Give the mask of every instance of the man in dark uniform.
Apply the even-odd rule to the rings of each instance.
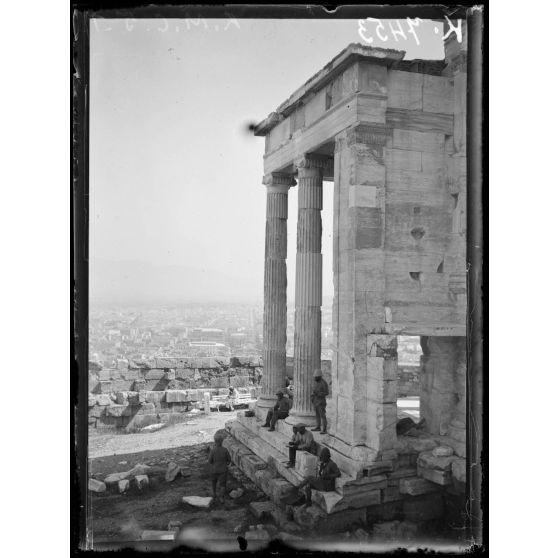
[[[269,431],[274,431],[276,422],[280,419],[284,419],[288,416],[290,408],[288,398],[284,396],[283,390],[276,393],[277,397],[277,401],[274,407],[268,411],[265,422],[263,426],[265,427],[269,427]]]
[[[342,475],[335,463],[331,459],[331,455],[328,448],[323,448],[319,456],[320,460],[318,471],[318,476],[311,476],[305,479],[297,488],[300,489],[305,488],[306,506],[311,506],[311,488],[320,491],[335,491],[335,479]]]
[[[311,401],[315,409],[317,426],[311,430],[315,431],[319,431],[323,434],[327,433],[326,406],[326,397],[329,393],[329,389],[327,384],[322,377],[322,373],[320,369],[315,369],[314,376],[315,383],[313,388],[313,392],[311,397]]]
[[[224,498],[227,493],[226,487],[227,483],[227,477],[228,467],[232,461],[230,454],[227,449],[223,447],[223,437],[217,433],[214,436],[215,445],[211,450],[208,457],[208,461],[210,468],[212,484],[212,490],[213,498],[217,500],[219,499],[218,488],[222,486],[222,492]]]

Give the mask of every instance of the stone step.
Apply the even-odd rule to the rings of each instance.
[[[360,474],[355,473],[356,467],[364,468],[362,463],[356,465],[353,460],[330,447],[319,443],[319,438],[313,437],[317,440],[318,452],[325,446],[329,449],[333,460],[338,466],[341,472],[341,477],[336,480],[336,491],[340,494],[346,496],[359,492],[386,488],[386,473],[392,474],[393,466],[388,462],[375,462],[364,469],[369,476],[364,477]],[[263,426],[263,422],[258,420],[254,417],[245,417],[239,413],[239,421],[256,435],[261,437],[285,456],[285,461],[288,461],[288,449],[287,445],[292,436],[292,427],[282,421],[278,421],[275,431],[271,432]],[[424,446],[419,443],[417,448],[430,447],[435,447],[436,443]],[[351,472],[346,472],[345,463],[349,463],[348,467]],[[413,473],[416,474],[416,466]]]
[[[444,471],[439,469],[435,469],[425,468],[418,466],[417,471],[418,476],[438,485],[445,486],[452,484],[451,477],[451,471]]]
[[[330,451],[332,460],[337,464],[342,473],[345,473],[349,478],[356,479],[362,477],[362,469],[367,465],[363,462],[361,463],[341,453],[329,445],[325,445],[323,441],[331,439],[331,437],[327,435],[323,436],[317,432],[312,432],[315,441],[318,449],[318,454],[326,446]],[[292,436],[292,426],[288,424],[283,420],[279,420],[276,425],[276,430],[290,439]],[[263,425],[263,422],[258,422],[257,425]],[[366,464],[372,466],[372,462]]]
[[[278,505],[282,505],[282,498],[291,493],[287,486],[275,486],[281,481],[294,490],[294,486],[301,482],[303,478],[296,470],[286,467],[283,454],[265,441],[253,435],[252,431],[237,421],[231,421],[225,426],[232,436],[223,442],[231,453],[234,462]],[[364,486],[347,494],[343,489],[337,488],[336,491],[326,492],[311,490],[312,503],[320,513],[330,516],[350,510],[362,509],[372,505],[380,505],[382,498],[382,490],[376,485]],[[276,474],[280,475],[280,479],[272,477]],[[265,462],[261,457],[266,456]],[[238,447],[243,446],[244,450]]]
[[[320,529],[333,530],[344,528],[357,521],[367,520],[369,512],[383,518],[393,513],[393,504],[398,506],[416,504],[418,500],[425,500],[425,507],[433,497],[440,496],[434,492],[413,496],[405,493],[405,485],[402,493],[400,489],[401,478],[419,477],[428,478],[415,468],[411,469],[401,469],[385,474],[376,474],[372,477],[348,480],[334,491],[328,492],[312,490],[312,503],[310,507],[299,506],[292,508],[296,522],[301,526],[320,525]],[[282,509],[287,509],[286,503],[299,494],[295,487],[302,479],[298,472],[285,466],[287,459],[287,448],[282,445],[288,443],[288,437],[280,432],[270,433],[251,421],[246,421],[247,426],[240,420],[233,420],[226,423],[226,428],[231,435],[226,437],[223,443],[230,452],[234,463],[238,465],[244,473],[258,485],[274,503]],[[436,484],[444,484],[445,479],[427,479]],[[427,481],[419,481],[421,485],[428,486]],[[425,513],[425,509],[419,508],[420,513]],[[446,471],[437,471],[445,476]]]
[[[232,424],[227,423],[227,429],[235,439],[239,440],[250,450],[258,456],[270,466],[282,477],[294,486],[298,486],[305,478],[293,468],[287,467],[288,457],[288,452],[278,450],[289,441],[286,437],[278,432],[269,432],[261,427],[257,437],[252,435],[253,430],[247,427],[239,421],[236,421]]]
[[[292,497],[297,494],[296,490],[293,485],[281,477],[251,451],[241,442],[231,435],[225,438],[222,445],[229,450],[233,461],[275,504],[281,505],[284,498]]]
[[[312,432],[315,441],[319,452],[325,447],[330,451],[332,459],[344,473],[354,479],[360,479],[363,477],[373,475],[375,469],[386,469],[393,470],[393,464],[389,461],[378,461],[378,451],[362,446],[351,446],[345,443],[341,440],[329,434],[324,435],[319,432]],[[290,437],[292,436],[292,426],[285,421],[279,420],[276,426],[277,430]]]
[[[278,450],[275,446],[280,444],[281,440],[275,440],[273,445],[266,439],[261,436],[254,436],[253,430],[247,427],[239,421],[226,422],[226,428],[233,437],[244,445],[264,462],[269,465],[280,475],[292,484],[297,486],[305,479],[292,468],[287,468],[286,465],[288,458],[284,453]],[[268,436],[274,433],[265,432],[263,428],[260,433]]]
[[[282,455],[278,456],[273,455],[273,460],[278,463],[278,472],[288,480],[294,475],[301,480],[295,482],[299,483],[304,479],[296,471],[285,466],[285,462],[288,461],[288,447],[287,445],[291,438],[292,434],[288,436],[279,430],[270,433],[267,429],[262,427],[263,423],[257,422],[255,417],[247,417],[241,416],[238,421],[246,428],[249,429],[252,433],[261,438]],[[343,471],[341,466],[336,460],[334,456],[334,451],[330,450],[332,454],[332,458],[340,468],[341,476],[336,481],[336,489],[341,495],[343,492],[343,487],[357,479]],[[375,482],[371,476],[369,482]]]
[[[362,447],[352,448],[330,435],[322,435],[316,432],[312,432],[315,441],[318,448],[318,454],[323,448],[327,448],[330,452],[332,460],[337,464],[342,474],[336,485],[340,487],[349,484],[357,486],[377,483],[377,476],[393,470],[393,464],[388,461],[376,461],[371,458],[367,460],[362,456],[371,451]],[[278,421],[278,431],[292,437],[292,428],[283,421]],[[345,446],[344,452],[351,449],[358,455],[358,459],[354,457],[350,457],[345,453],[343,453],[334,447],[334,444],[338,446]]]
[[[258,422],[255,417],[242,417],[238,420],[241,424],[263,439],[272,446],[284,456],[284,460],[288,460],[288,449],[287,445],[290,440],[291,439],[277,430],[270,432],[267,427],[264,428],[262,422]]]
[[[248,476],[256,478],[264,472],[254,470],[265,462],[273,472],[274,471],[293,486],[300,484],[304,478],[296,469],[287,467],[286,453],[275,448],[283,449],[288,440],[286,436],[277,431],[271,432],[254,424],[252,420],[243,418],[236,421],[229,421],[225,426],[234,439],[244,445],[253,455],[243,456],[239,459],[242,468],[248,470]],[[357,480],[342,474],[342,478],[336,479],[336,490],[328,492],[312,490],[312,500],[315,505],[324,512],[329,515],[351,509],[358,509],[380,504],[382,500],[382,492],[388,488],[387,475],[378,475]],[[236,463],[236,452],[240,450],[233,449],[233,459]]]

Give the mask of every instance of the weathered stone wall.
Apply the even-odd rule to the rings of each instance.
[[[262,367],[261,359],[254,357],[232,357],[231,359],[219,358],[161,358],[139,363],[132,362],[126,367],[110,369],[103,369],[93,363],[89,366],[89,425],[96,428],[126,428],[130,430],[158,422],[166,422],[174,415],[185,412],[202,402],[206,391],[212,395],[227,395],[229,386],[237,387],[239,392],[249,394],[253,399],[257,398],[261,389],[260,383]]]
[[[105,369],[97,370],[90,366],[89,375],[89,392],[95,394],[122,391],[163,391],[167,389],[191,389],[206,388],[247,387],[258,385],[262,372],[262,360],[257,357],[232,357],[231,359],[219,358],[178,358],[156,359],[141,363],[131,363],[128,368]]]
[[[463,300],[452,296],[455,274],[465,271],[465,221],[461,206],[462,198],[456,201],[452,184],[462,175],[461,160],[453,157],[455,150],[453,138],[454,82],[450,77],[392,70],[388,72],[388,108],[393,127],[386,141],[385,260],[384,272],[386,288],[385,299],[391,313],[391,322],[396,329],[410,326],[425,332],[442,324],[464,327],[465,320]],[[410,123],[407,111],[413,111],[416,122]]]
[[[396,420],[396,385],[392,359],[370,353],[370,346],[389,345],[388,334],[464,335],[466,298],[464,288],[466,222],[464,209],[465,161],[461,140],[463,129],[454,123],[453,113],[463,110],[462,80],[455,84],[453,76],[410,70],[404,66],[388,68],[377,63],[363,61],[355,65],[358,77],[357,113],[363,112],[358,123],[335,136],[334,192],[334,286],[334,343],[333,370],[332,433],[354,445],[362,443],[385,452],[392,449],[394,441],[393,424]],[[419,395],[416,375],[407,385],[398,377],[402,394]]]

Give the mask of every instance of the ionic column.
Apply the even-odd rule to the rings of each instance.
[[[293,423],[300,421],[310,424],[315,424],[315,414],[311,401],[314,370],[321,367],[321,315],[322,293],[322,265],[321,242],[322,228],[321,215],[323,196],[323,169],[329,163],[327,159],[308,156],[296,162],[298,170],[298,209],[295,302],[294,367],[294,382],[295,390],[293,406],[288,422]]]
[[[288,189],[297,183],[291,175],[274,173],[265,176],[263,182],[267,189],[265,256],[264,287],[263,348],[263,364],[262,393],[258,401],[260,419],[268,408],[272,407],[276,399],[276,392],[284,387],[286,372],[286,338],[287,316],[286,295],[287,281],[286,266],[287,244]]]

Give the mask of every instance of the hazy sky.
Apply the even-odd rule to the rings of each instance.
[[[234,281],[252,283],[256,300],[263,297],[265,210],[265,188],[262,184],[264,139],[247,132],[247,124],[261,121],[294,91],[350,43],[361,42],[358,20],[193,20],[95,20],[91,25],[90,257],[94,260],[139,260],[157,265],[179,265],[224,273]],[[408,58],[443,59],[442,24],[424,21],[417,30],[420,46],[410,34],[396,42],[392,37],[382,43],[369,23],[365,35],[373,37],[373,46],[405,50]],[[333,183],[324,183],[324,296],[333,294],[331,247]],[[294,267],[296,244],[296,187],[289,194],[288,299],[294,298]]]

